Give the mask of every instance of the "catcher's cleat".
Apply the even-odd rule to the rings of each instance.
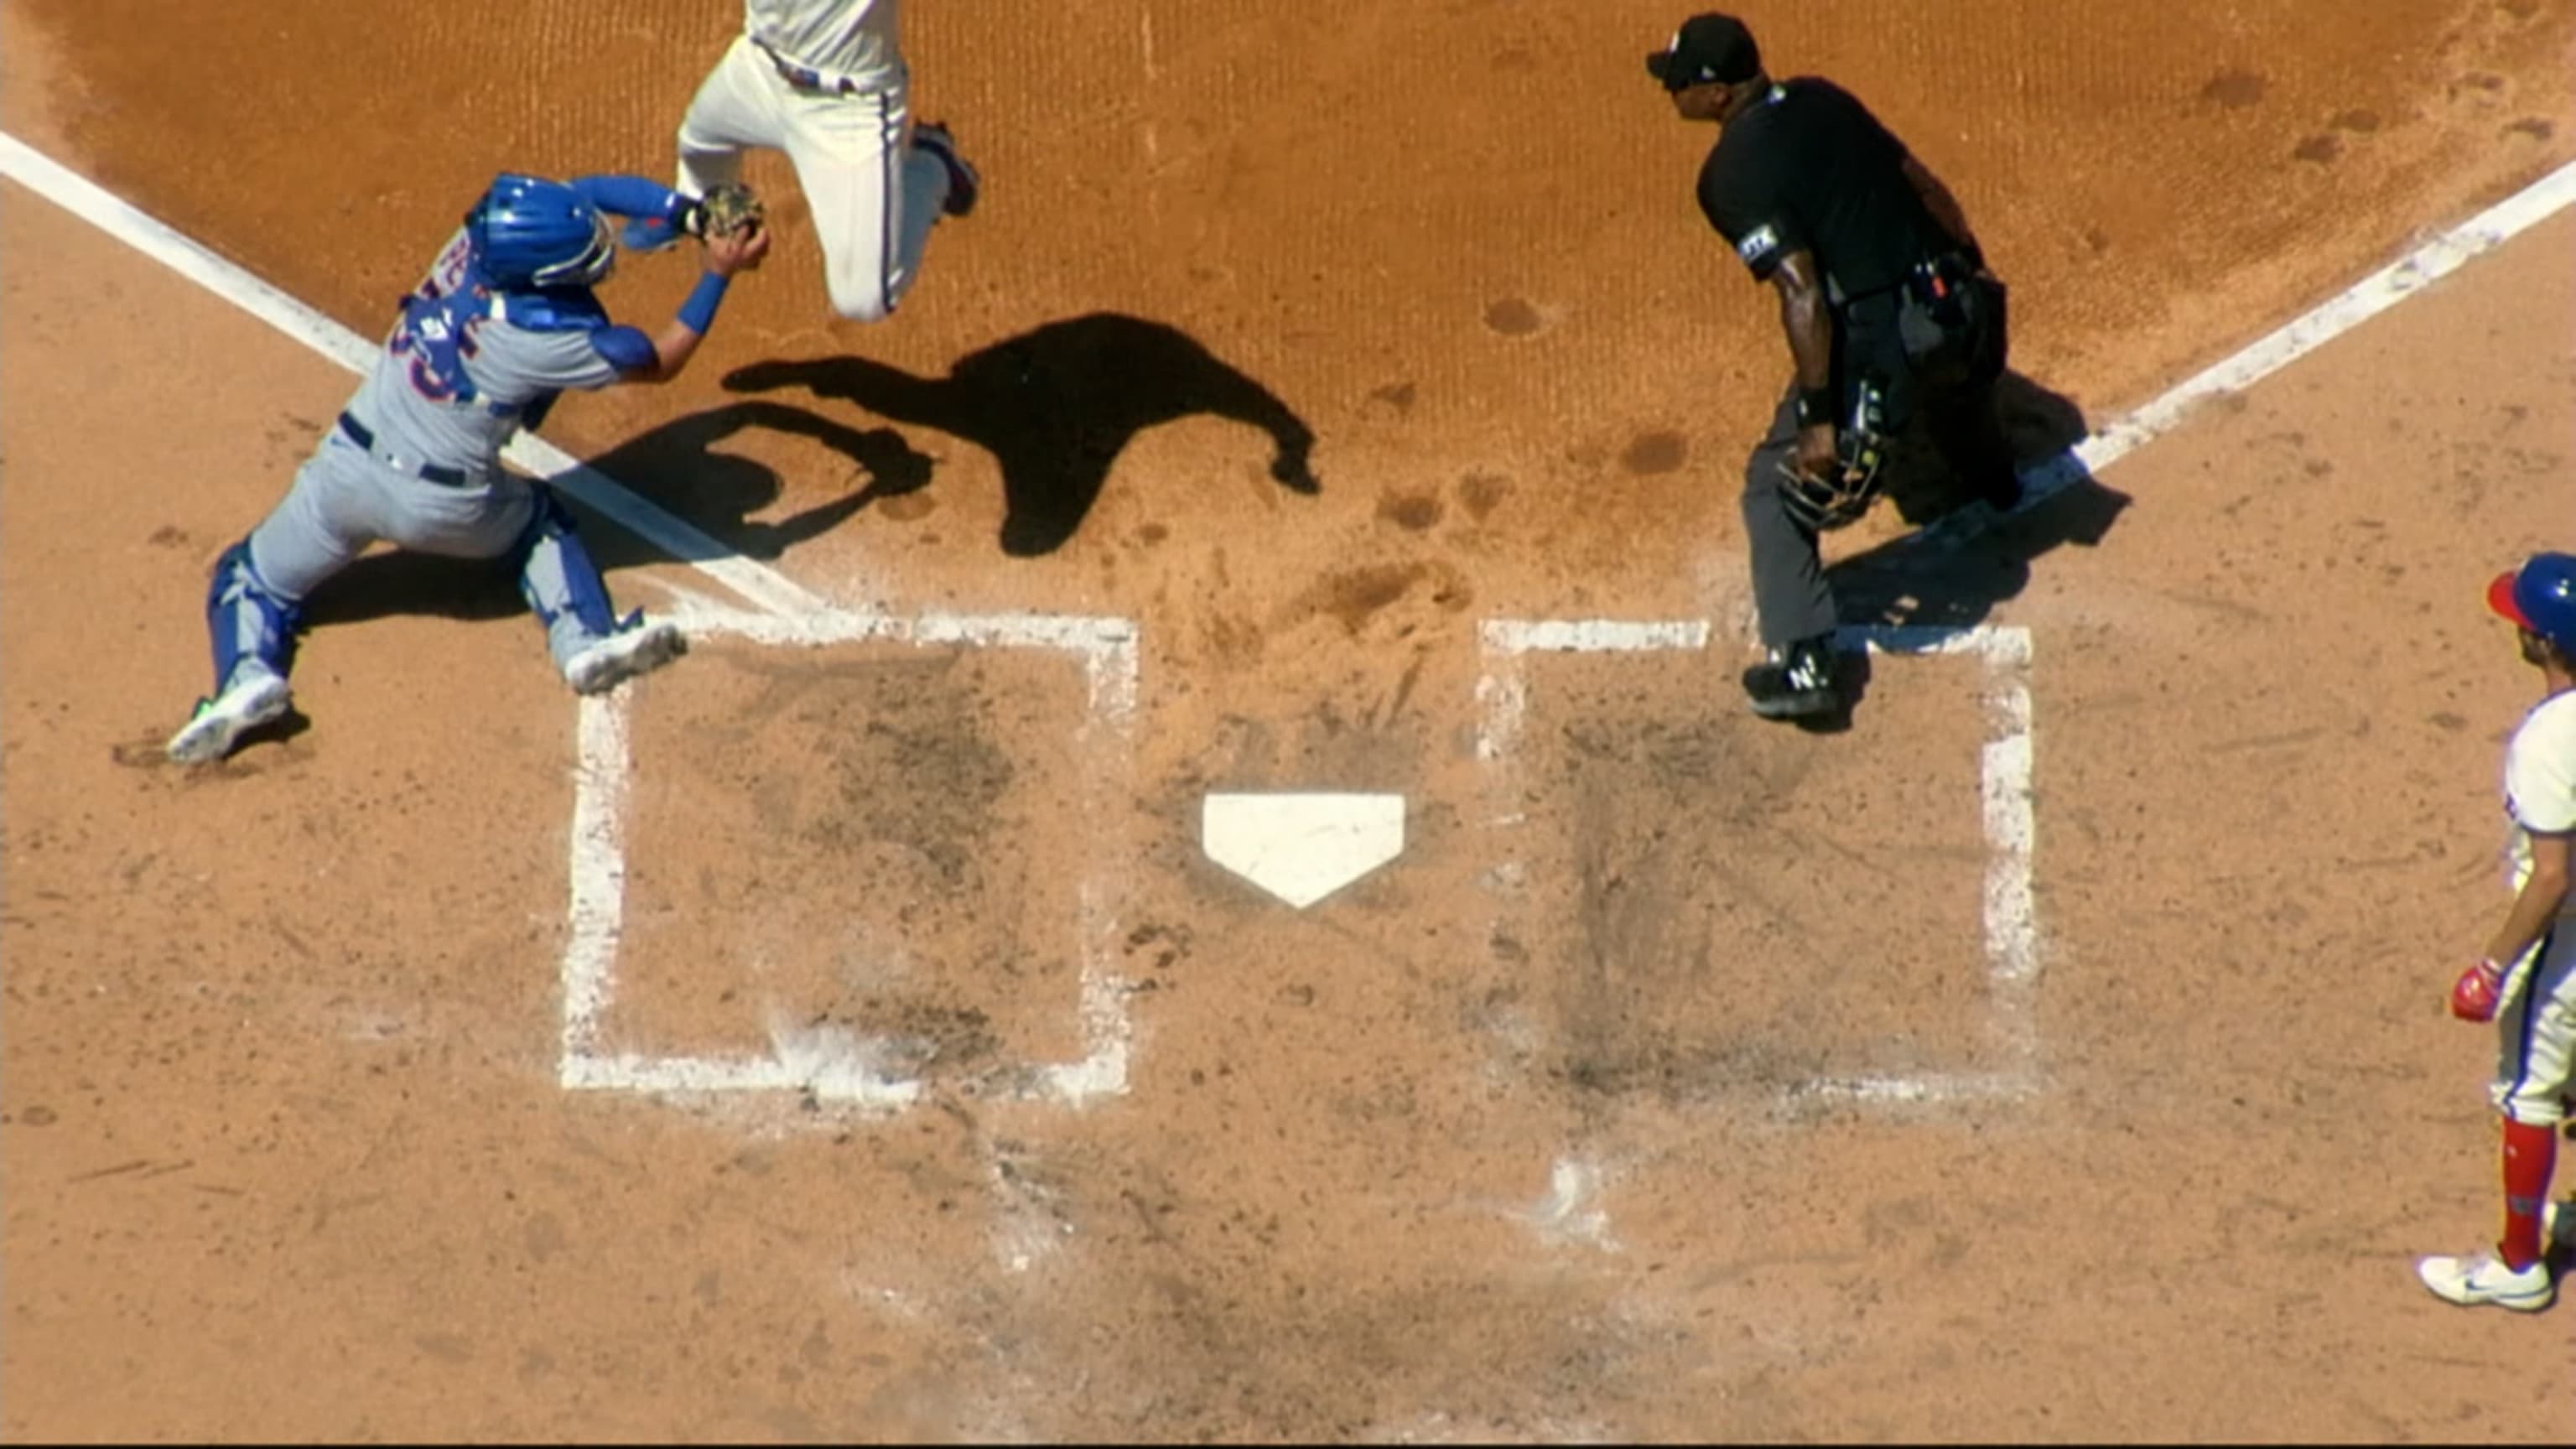
[[[1820,635],[1771,652],[1771,658],[1746,670],[1741,681],[1756,714],[1768,719],[1803,718],[1832,713],[1842,705],[1831,635]]]
[[[615,632],[592,643],[573,655],[564,668],[565,679],[578,694],[590,695],[606,693],[624,681],[658,669],[686,653],[686,640],[675,623],[665,620],[645,623],[638,613]]]
[[[287,680],[261,667],[237,671],[236,682],[214,698],[200,700],[190,721],[171,738],[166,747],[167,757],[174,763],[191,766],[216,762],[229,754],[243,734],[283,717],[291,701]]]
[[[958,153],[952,131],[943,123],[928,122],[915,125],[912,145],[928,152],[941,162],[948,172],[950,185],[942,210],[949,216],[962,217],[972,212],[980,196],[980,173]]]
[[[2537,1312],[2552,1305],[2556,1289],[2545,1260],[2516,1272],[2490,1253],[2470,1256],[2430,1256],[2419,1260],[2416,1272],[2429,1291],[2449,1302],[2464,1306],[2492,1305],[2519,1312]]]

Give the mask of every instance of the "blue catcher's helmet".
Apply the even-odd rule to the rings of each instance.
[[[498,290],[591,286],[605,280],[614,268],[615,240],[607,219],[570,185],[531,176],[505,172],[498,176],[464,219],[484,282]]]
[[[2498,576],[2490,585],[2487,601],[2495,612],[2551,644],[2562,655],[2576,660],[2576,555],[2546,551],[2529,557],[2519,568]]]

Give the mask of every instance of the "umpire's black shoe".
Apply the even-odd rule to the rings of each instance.
[[[1818,635],[1773,651],[1769,659],[1744,671],[1742,681],[1755,713],[1767,719],[1797,719],[1830,714],[1842,707],[1832,635]]]

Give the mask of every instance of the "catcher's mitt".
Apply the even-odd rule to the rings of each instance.
[[[690,205],[686,220],[686,230],[702,239],[732,236],[757,229],[765,221],[765,206],[748,185],[737,182],[721,182],[709,188],[705,194]]]
[[[1816,532],[1833,531],[1858,521],[1883,490],[1886,447],[1883,390],[1872,380],[1864,379],[1855,386],[1852,408],[1836,423],[1836,466],[1829,477],[1807,476],[1785,459],[1780,465],[1779,487],[1787,513],[1804,528]]]

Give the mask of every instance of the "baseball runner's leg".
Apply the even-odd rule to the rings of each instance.
[[[747,147],[781,147],[785,140],[781,114],[783,82],[768,59],[746,36],[738,36],[698,89],[677,132],[677,188],[690,196],[703,196],[712,185],[741,180],[742,154]]]
[[[2548,1191],[2555,1164],[2557,1130],[2567,1117],[2567,1094],[2576,1084],[2576,917],[2562,917],[2548,937],[2509,972],[2504,985],[2506,1008],[2498,1017],[2500,1067],[2490,1095],[2501,1119],[2500,1167],[2505,1211],[2502,1233],[2493,1252],[2424,1258],[2417,1264],[2419,1277],[2435,1295],[2464,1306],[2490,1305],[2525,1312],[2547,1308],[2555,1299],[2555,1284],[2548,1256],[2550,1233]]]
[[[603,693],[624,680],[657,669],[685,652],[685,640],[671,621],[644,622],[640,612],[621,622],[614,613],[604,581],[581,541],[573,519],[548,487],[529,485],[532,506],[516,547],[520,592],[547,633],[549,649],[560,671],[577,693]]]
[[[908,88],[899,85],[845,96],[796,94],[787,103],[786,149],[811,208],[814,226],[825,256],[827,286],[835,313],[855,321],[874,322],[888,317],[914,282],[931,230],[942,214],[952,188],[948,166],[931,150],[907,144]]]
[[[2558,1128],[2566,1120],[2569,1091],[2576,1088],[2576,919],[2563,918],[2520,966],[2527,978],[2499,1018],[2500,1062],[2492,1097],[2504,1124],[2501,1155],[2506,1221],[2499,1247],[2507,1266],[2519,1268],[2546,1257],[2543,1213],[2554,1168]]]

